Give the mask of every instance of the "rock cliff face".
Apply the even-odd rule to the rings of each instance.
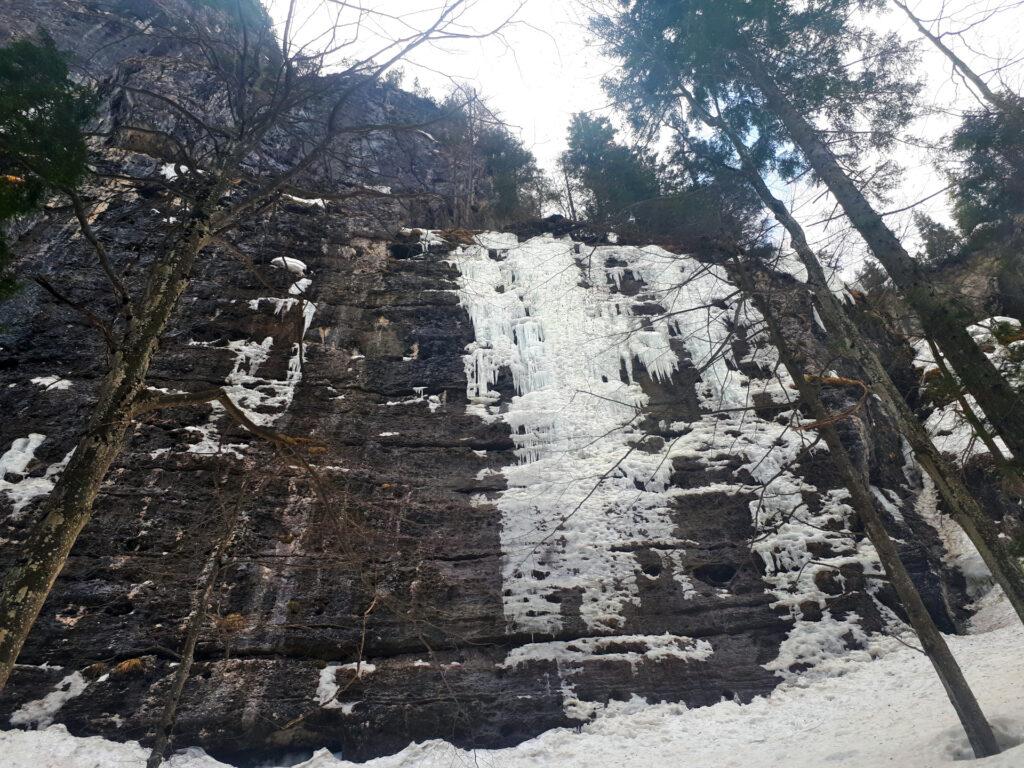
[[[626,706],[635,697],[699,705],[766,694],[786,675],[805,674],[892,622],[894,605],[815,435],[792,429],[793,397],[753,307],[743,301],[722,268],[655,248],[586,244],[565,237],[402,231],[430,214],[390,205],[360,209],[290,199],[249,224],[241,241],[253,268],[221,257],[204,262],[162,346],[151,385],[188,390],[224,384],[253,420],[304,440],[305,465],[286,460],[207,405],[143,417],[115,468],[0,702],[0,717],[22,727],[62,722],[74,733],[145,740],[152,734],[210,553],[225,534],[231,537],[175,734],[175,746],[198,745],[223,758],[254,761],[326,746],[361,760],[431,737],[474,746],[509,745],[550,728],[581,723],[608,706]],[[31,287],[0,310],[1,509],[4,564],[11,561],[71,448],[102,369],[101,348],[89,327]],[[906,556],[937,618],[949,628],[959,619],[962,583],[942,565],[940,545],[928,519],[935,506],[896,437],[869,411],[849,429],[849,438],[906,548]],[[66,214],[56,211],[31,223],[17,243],[23,274],[43,273],[102,305],[102,278]],[[122,195],[94,221],[129,266],[134,253],[159,246],[166,224],[141,195]],[[377,145],[378,172],[428,190],[440,185],[428,144]],[[822,331],[794,292],[786,333],[828,362]],[[68,40],[76,31],[72,4],[45,3],[47,16]],[[43,8],[20,0],[2,10],[15,32]],[[136,146],[124,162],[160,164]],[[418,109],[414,97],[394,95],[401,109]]]

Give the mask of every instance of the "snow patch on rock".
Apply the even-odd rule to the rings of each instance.
[[[8,450],[0,457],[0,490],[12,503],[14,516],[17,518],[25,507],[35,499],[52,491],[60,474],[64,470],[74,453],[73,448],[59,461],[48,466],[41,476],[24,476],[29,465],[33,461],[36,449],[45,441],[46,436],[38,433],[30,433],[27,437],[15,439]],[[9,474],[20,479],[7,480]]]
[[[75,671],[61,680],[44,698],[26,703],[12,714],[9,721],[12,725],[25,727],[46,728],[51,725],[55,716],[66,702],[82,694],[88,686],[88,682],[80,672]]]

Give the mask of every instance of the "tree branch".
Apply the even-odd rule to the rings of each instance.
[[[99,330],[103,335],[109,351],[113,354],[118,348],[112,328],[105,321],[83,305],[70,299],[53,286],[45,277],[37,275],[31,278],[60,303],[65,304],[81,314],[88,322]]]
[[[80,196],[74,189],[64,190],[71,199],[77,219],[84,237],[92,246],[96,253],[101,266],[122,303],[122,308],[129,319],[135,310],[129,294],[122,280],[113,267],[106,249],[94,232],[87,216]]]

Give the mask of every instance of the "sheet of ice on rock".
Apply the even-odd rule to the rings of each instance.
[[[757,419],[745,411],[755,391],[763,391],[777,401],[787,402],[786,379],[751,380],[736,370],[728,332],[736,321],[753,328],[761,318],[743,303],[722,269],[654,247],[588,246],[546,236],[519,243],[514,235],[489,233],[451,256],[460,272],[460,299],[472,319],[476,336],[465,357],[471,411],[486,419],[501,419],[509,425],[519,461],[503,470],[509,487],[494,502],[502,514],[504,612],[512,630],[555,634],[562,626],[558,591],[582,589],[581,617],[596,636],[621,629],[624,609],[639,602],[638,579],[644,578],[632,550],[655,545],[677,562],[684,543],[673,537],[672,498],[689,491],[668,486],[674,457],[690,457],[709,464],[741,454],[755,480],[763,484],[756,512],[762,519],[793,508],[803,484],[785,468],[808,438],[776,422]],[[652,453],[635,449],[648,399],[638,383],[639,363],[654,379],[667,380],[685,364],[671,347],[673,337],[682,343],[694,367],[702,371],[698,394],[707,415],[695,423],[662,425],[677,437]],[[760,544],[771,582],[777,572],[780,586],[789,589],[790,571],[811,560],[801,537],[820,533],[793,522],[781,540],[774,536]],[[509,401],[491,389],[501,376],[510,374],[517,394]],[[755,347],[755,361],[770,368],[775,364],[774,349]],[[665,311],[656,316],[633,314],[638,304],[659,304]],[[693,587],[679,568],[672,569],[684,595]],[[618,290],[626,279],[641,286],[636,296]],[[801,578],[814,592],[812,566]]]
[[[284,379],[270,378],[260,375],[260,368],[268,361],[275,342],[274,337],[268,336],[261,341],[251,339],[230,341],[226,346],[215,346],[205,342],[190,341],[190,345],[211,347],[231,352],[234,359],[232,370],[225,379],[225,390],[230,398],[249,419],[261,426],[272,426],[291,406],[297,388],[302,379],[307,350],[303,341],[317,311],[317,305],[305,297],[313,281],[305,275],[307,267],[301,260],[289,257],[276,257],[270,261],[273,268],[286,270],[298,278],[289,288],[289,297],[260,297],[248,301],[249,310],[261,312],[263,305],[268,305],[276,317],[283,319],[297,308],[301,312],[303,323],[299,341],[293,342]],[[206,424],[188,429],[199,434],[201,438],[187,447],[190,453],[205,454],[229,453],[240,459],[245,445],[224,443],[217,427],[225,411],[219,403],[213,402],[211,415]],[[158,449],[154,454],[166,453],[170,449]]]

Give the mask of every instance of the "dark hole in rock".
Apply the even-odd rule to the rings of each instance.
[[[649,649],[646,643],[640,642],[621,641],[617,642],[610,642],[602,646],[592,649],[591,652],[595,656],[607,654],[619,654],[632,652],[642,654],[646,653]]]
[[[620,369],[619,376],[621,382],[628,385],[631,381],[629,373],[624,360],[620,360]]]
[[[715,586],[726,586],[733,579],[736,574],[737,570],[735,566],[724,563],[709,563],[696,567],[693,572],[694,577],[703,582]]]
[[[658,577],[662,572],[662,567],[660,563],[648,563],[643,565],[642,566],[642,571],[647,575],[653,577]]]
[[[800,603],[799,608],[803,619],[809,621],[819,621],[822,619],[823,615],[822,609],[818,603],[814,601],[807,601]]]
[[[824,593],[830,595],[842,595],[845,591],[844,586],[836,571],[830,570],[823,570],[816,573],[814,577],[814,583]]]
[[[133,609],[131,602],[126,597],[122,597],[104,606],[103,613],[114,616],[122,616],[130,614]]]

